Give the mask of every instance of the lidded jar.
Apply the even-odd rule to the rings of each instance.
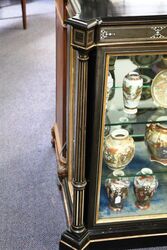
[[[109,208],[113,210],[114,211],[120,211],[122,208],[123,210],[124,203],[128,195],[128,189],[130,185],[130,182],[128,178],[127,178],[122,170],[114,170],[110,178],[109,176],[105,181],[105,185],[107,194],[109,201]]]
[[[153,173],[153,171],[149,168],[142,168],[136,175],[134,179],[134,190],[136,198],[136,206],[141,209],[146,209],[150,207],[150,202],[158,186],[158,181],[156,177]]]
[[[151,123],[146,125],[145,140],[148,146],[151,156],[151,160],[156,161],[164,165],[167,165],[167,123],[165,126],[165,123]],[[167,121],[167,117],[165,116],[161,116],[155,121]]]
[[[104,149],[103,154],[104,160],[109,168],[113,170],[119,169],[123,169],[132,159],[134,155],[135,151],[135,146],[133,138],[130,136],[129,135],[128,131],[124,129],[117,129],[113,131],[109,134],[109,135],[105,137],[104,144]]]
[[[143,83],[143,79],[139,74],[138,72],[130,72],[124,77],[123,84],[123,96],[124,106],[124,110],[126,113],[133,114],[137,113],[137,109],[139,102],[141,98]]]

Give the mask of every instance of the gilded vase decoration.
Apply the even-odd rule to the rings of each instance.
[[[104,150],[103,152],[104,160],[109,168],[113,170],[119,169],[123,169],[132,159],[134,155],[135,151],[135,146],[133,138],[129,136],[129,134],[127,130],[123,129],[117,129],[113,131],[106,137],[105,136],[104,145]]]
[[[167,165],[167,123],[165,126],[165,123],[149,123],[151,124],[147,124],[146,127],[145,140],[148,146],[151,156],[151,160],[156,161],[164,165]],[[165,116],[161,116],[155,121],[167,121],[167,117]]]
[[[158,106],[165,108],[167,108],[167,69],[163,69],[165,70],[160,71],[154,78],[152,82],[151,91],[152,96],[154,103]]]
[[[150,206],[150,202],[158,186],[158,182],[156,177],[153,173],[153,171],[149,168],[144,168],[139,172],[138,172],[134,179],[134,190],[136,198],[136,206],[140,209],[148,209]]]
[[[126,113],[133,114],[137,113],[137,109],[139,102],[141,98],[143,83],[143,79],[139,74],[138,72],[131,72],[125,76],[123,82],[123,94],[124,106],[124,110]]]
[[[113,210],[114,211],[119,211],[123,209],[124,203],[128,195],[128,189],[130,185],[130,182],[128,178],[127,178],[122,170],[114,170],[112,176],[106,179],[105,184],[107,194],[109,201],[109,208]]]

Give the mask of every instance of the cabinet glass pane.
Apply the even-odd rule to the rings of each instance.
[[[163,92],[167,94],[167,64],[166,55],[151,55],[116,56],[108,55],[106,60],[107,70],[107,75],[105,91],[103,128],[101,161],[97,210],[97,223],[105,223],[113,221],[122,221],[159,218],[167,217],[167,197],[166,193],[167,187],[167,110],[166,105],[167,97],[163,97]],[[156,88],[157,82],[162,90],[162,99]],[[156,92],[162,102],[158,102],[155,94]]]

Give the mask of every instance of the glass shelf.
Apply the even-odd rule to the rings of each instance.
[[[114,110],[106,113],[106,120],[105,129],[108,130],[108,134],[109,133],[117,128],[123,128],[127,130],[128,130],[129,134],[133,136],[134,138],[142,140],[144,136],[146,127],[146,124],[155,123],[160,123],[164,125],[166,124],[167,126],[167,109],[159,108],[161,109],[153,109],[139,110],[137,115],[128,115],[122,110],[116,111]],[[160,117],[162,117],[162,120],[155,121]],[[164,117],[166,117],[166,120],[164,120]]]
[[[125,176],[134,177],[138,171],[142,168],[150,168],[152,169],[154,174],[167,174],[167,166],[165,166],[158,162],[154,161],[151,160],[151,157],[146,144],[143,140],[142,142],[136,142],[135,145],[135,155],[131,162],[123,169]],[[107,176],[108,175],[114,171],[110,169],[105,162],[104,160],[103,162],[103,170],[102,179],[106,178]]]
[[[122,92],[114,97],[120,102],[113,101],[111,100],[108,102],[106,114],[106,126],[120,125],[123,124],[146,124],[152,121],[152,122],[156,122],[156,119],[160,117],[161,116],[166,116],[166,121],[167,119],[167,109],[159,107],[158,107],[153,103],[152,99],[145,101],[140,101],[138,108],[137,114],[133,115],[132,114],[128,114],[124,111],[124,107],[122,98]],[[160,124],[161,120],[158,121]],[[164,122],[163,118],[162,122]]]
[[[118,86],[112,87],[113,91],[115,89],[122,89],[122,85],[118,84]],[[141,88],[145,89],[146,88],[150,88],[150,85],[145,85]]]

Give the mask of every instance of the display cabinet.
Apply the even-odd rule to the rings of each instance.
[[[123,249],[162,245],[166,245],[167,239],[167,124],[167,7],[165,0],[157,1],[133,1],[127,0],[121,1],[80,0],[76,1],[69,1],[67,7],[72,9],[78,13],[65,21],[70,29],[71,43],[70,66],[68,87],[68,126],[69,130],[68,145],[68,152],[71,162],[68,166],[68,176],[62,180],[62,191],[68,224],[68,228],[62,235],[60,242],[60,249]]]

